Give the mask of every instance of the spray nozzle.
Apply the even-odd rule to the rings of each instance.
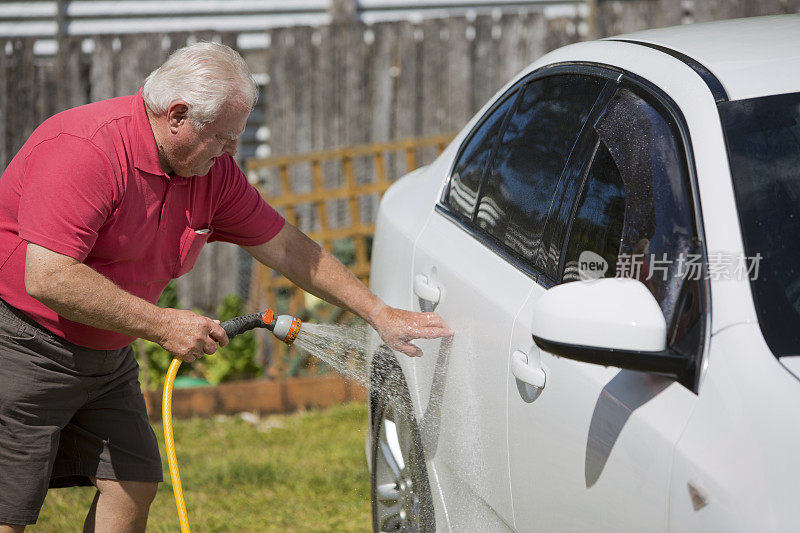
[[[230,340],[237,335],[258,327],[265,328],[271,331],[275,337],[290,346],[296,339],[302,325],[302,322],[297,318],[290,315],[280,315],[276,316],[272,310],[268,309],[263,314],[256,313],[240,316],[224,322],[220,324],[226,332]]]
[[[290,315],[283,315],[275,316],[272,310],[267,309],[263,315],[262,320],[266,328],[272,332],[275,337],[290,346],[296,339],[302,324],[299,319]]]

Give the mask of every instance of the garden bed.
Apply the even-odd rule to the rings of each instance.
[[[366,392],[363,386],[351,382],[339,375],[332,373],[328,375],[288,378],[278,380],[258,379],[228,382],[215,386],[196,387],[173,390],[172,407],[173,417],[180,418],[249,412],[260,414],[285,413],[307,408],[323,408],[352,401],[365,401]],[[155,421],[161,419],[162,390],[144,392],[149,418]]]

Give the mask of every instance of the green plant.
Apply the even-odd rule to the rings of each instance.
[[[219,383],[236,379],[243,379],[254,378],[260,375],[260,367],[255,361],[255,355],[257,348],[255,336],[252,331],[237,335],[229,344],[221,348],[213,355],[204,357],[199,364],[206,379],[213,384]],[[218,320],[224,321],[243,314],[243,301],[238,295],[233,294],[226,296],[217,311]]]
[[[348,238],[346,239],[341,239],[333,241],[333,255],[341,262],[345,265],[351,266],[355,263],[356,255],[356,245],[353,238]]]
[[[167,371],[172,360],[173,356],[156,343],[144,340],[141,340],[134,344],[135,349],[140,366],[140,374],[147,372],[148,376],[146,380],[142,379],[139,381],[146,382],[146,387],[150,390],[156,390],[163,387],[165,380]],[[192,373],[192,369],[187,365],[183,365],[179,368],[178,375],[187,375]]]
[[[179,306],[177,287],[173,279],[168,284],[165,288],[158,300],[157,305],[161,307],[168,308],[178,308]]]
[[[157,390],[163,386],[168,368],[174,357],[155,342],[140,339],[132,344],[140,367],[140,381],[143,387],[150,390]],[[165,308],[175,308],[179,307],[177,288],[172,280],[164,290],[156,305]],[[179,370],[178,375],[188,375],[197,373],[188,365],[182,365]]]
[[[216,354],[204,357],[194,364],[181,364],[177,376],[189,376],[202,377],[214,384],[232,380],[252,378],[261,374],[254,357],[257,347],[255,338],[252,332],[248,332],[234,338],[228,345],[218,350]],[[144,340],[140,340],[133,344],[141,370],[141,382],[147,389],[156,390],[163,387],[167,371],[172,360],[173,356],[156,343]],[[227,296],[220,305],[217,311],[217,316],[221,322],[243,314],[243,300],[234,294]],[[170,282],[157,302],[160,307],[176,308],[180,307],[174,282]]]

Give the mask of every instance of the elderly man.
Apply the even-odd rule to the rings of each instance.
[[[170,279],[190,271],[204,243],[217,240],[239,244],[261,263],[282,272],[302,288],[351,311],[370,323],[388,345],[411,356],[422,354],[410,341],[416,338],[435,338],[451,333],[438,316],[398,310],[385,305],[332,256],[277,214],[247,182],[232,158],[256,98],[256,87],[241,56],[224,45],[200,43],[178,50],[146,80],[141,93],[68,110],[47,120],[34,132],[0,178],[0,532],[19,531],[36,520],[48,488],[94,484],[98,489],[85,521],[85,531],[143,531],[162,471],[156,440],[147,420],[138,380],[138,368],[129,344],[136,336],[153,341],[189,363],[229,342],[218,322],[190,311],[158,308],[154,303]]]

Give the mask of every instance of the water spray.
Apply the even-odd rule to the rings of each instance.
[[[162,405],[162,414],[165,442],[171,479],[182,533],[190,533],[187,510],[185,504],[175,451],[171,409],[173,384],[182,360],[176,357],[171,363],[167,373],[163,394]],[[278,339],[288,345],[293,345],[302,326],[302,322],[297,318],[290,315],[277,315],[271,310],[267,309],[264,313],[256,313],[240,316],[224,322],[220,324],[227,334],[229,339],[233,339],[237,335],[256,328],[266,328]]]

